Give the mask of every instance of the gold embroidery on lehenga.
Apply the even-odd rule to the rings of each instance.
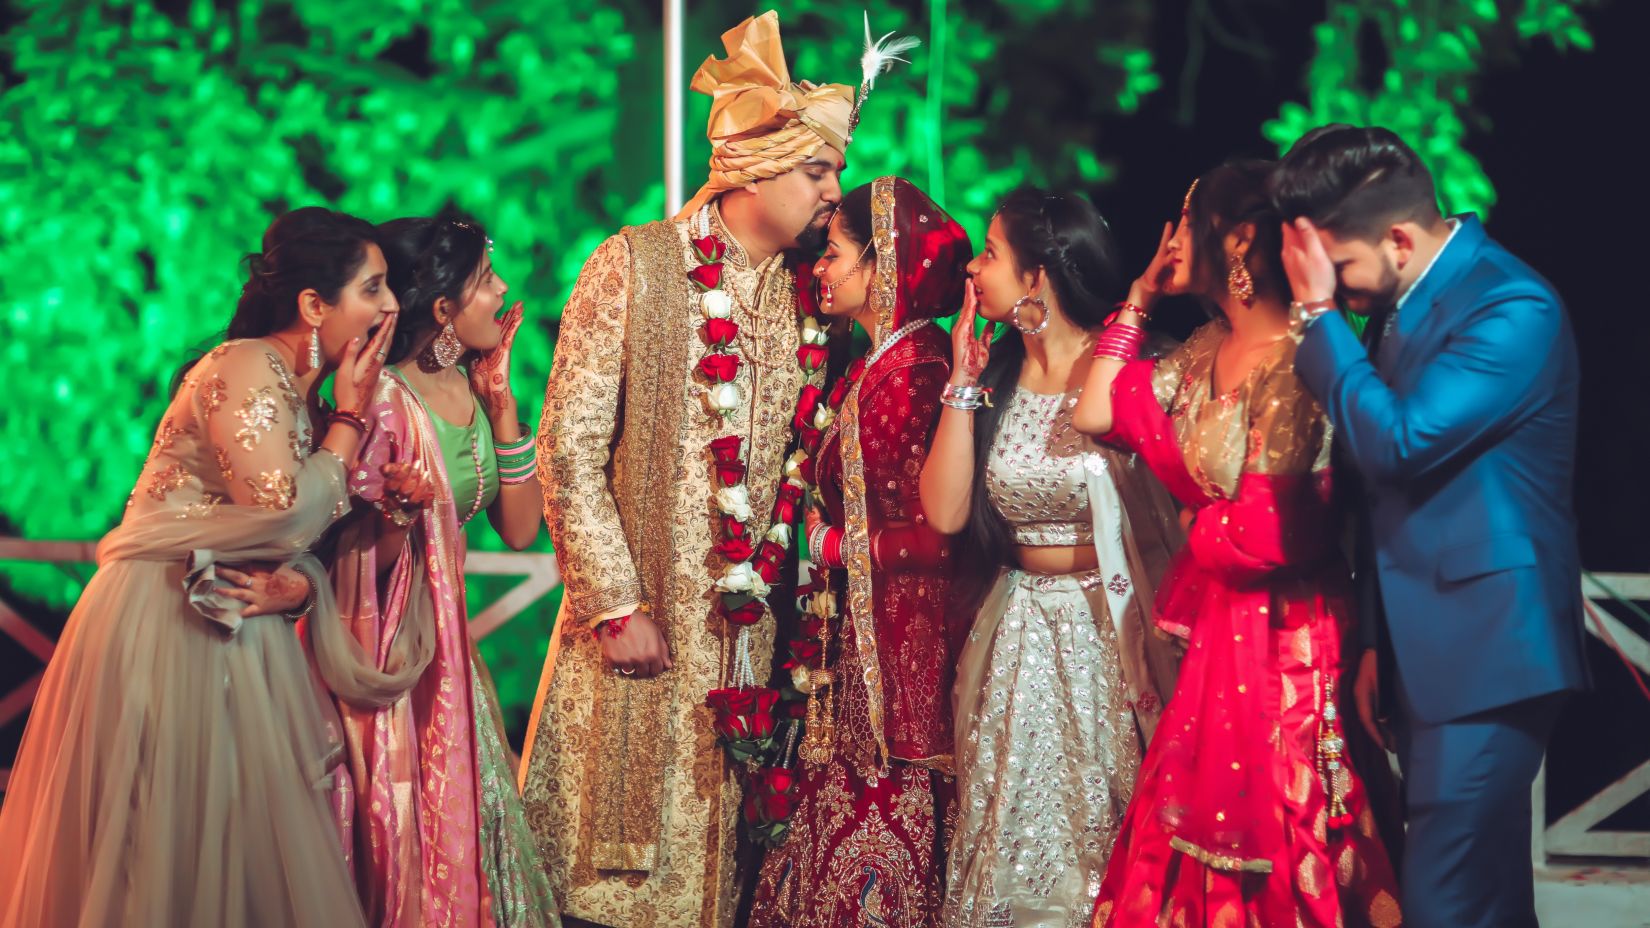
[[[235,415],[243,422],[243,426],[233,437],[243,450],[252,451],[262,439],[262,432],[272,431],[278,412],[274,394],[270,387],[249,388],[248,396]]]
[[[256,478],[247,477],[246,482],[252,491],[251,504],[265,508],[280,511],[288,510],[292,507],[295,495],[296,483],[293,477],[278,469],[274,471],[261,472]]]
[[[209,416],[215,413],[224,403],[227,399],[227,384],[221,376],[214,376],[201,385],[200,396],[204,415]]]
[[[164,502],[169,494],[183,487],[193,476],[180,464],[172,464],[158,470],[153,475],[147,492],[150,497],[160,502]]]
[[[219,447],[214,449],[216,460],[220,473],[225,484],[232,483],[234,478],[230,457],[225,449]]]

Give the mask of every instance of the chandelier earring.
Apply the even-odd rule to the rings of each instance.
[[[429,370],[443,370],[451,367],[458,362],[463,353],[464,347],[456,332],[454,325],[449,321],[420,355],[420,364]]]
[[[317,324],[312,330],[308,343],[308,364],[311,370],[316,370],[320,368],[323,362],[320,340],[319,326]]]
[[[1028,294],[1015,302],[1011,312],[1011,321],[1014,327],[1026,336],[1035,336],[1041,333],[1048,325],[1050,316],[1045,302],[1042,298]],[[1040,320],[1035,327],[1028,328],[1021,322],[1021,310],[1025,305],[1035,303],[1041,311],[1042,315]]]
[[[1254,292],[1253,281],[1243,256],[1233,252],[1229,258],[1228,288],[1230,293],[1240,301],[1245,307],[1253,306]]]

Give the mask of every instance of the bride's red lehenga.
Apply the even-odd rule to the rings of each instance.
[[[1097,901],[1093,928],[1148,928],[1193,926],[1287,928],[1391,928],[1402,923],[1394,874],[1357,774],[1346,756],[1343,721],[1336,711],[1344,668],[1343,643],[1354,641],[1349,574],[1336,546],[1338,523],[1330,500],[1329,439],[1324,413],[1293,373],[1295,341],[1285,338],[1237,389],[1216,396],[1212,378],[1214,355],[1228,328],[1220,320],[1205,326],[1168,359],[1128,363],[1113,385],[1114,430],[1105,440],[1137,450],[1177,499],[1197,510],[1187,543],[1158,592],[1157,624],[1189,642],[1177,689],[1157,728]]]
[[[825,652],[836,682],[831,696],[835,728],[825,761],[798,760],[797,804],[785,842],[768,853],[759,874],[749,924],[755,928],[913,928],[935,924],[941,902],[941,819],[949,800],[952,741],[951,695],[955,658],[947,633],[948,551],[944,538],[925,524],[917,491],[921,469],[939,417],[941,392],[949,375],[950,338],[930,319],[960,306],[964,266],[973,253],[965,232],[922,192],[901,178],[879,178],[873,184],[872,215],[877,257],[871,299],[880,302],[877,348],[848,372],[852,387],[839,396],[840,412],[816,453],[818,489],[845,563],[827,575],[841,607]]]

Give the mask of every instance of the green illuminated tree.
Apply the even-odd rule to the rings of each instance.
[[[1540,38],[1562,49],[1591,50],[1593,41],[1579,15],[1587,0],[1333,0],[1325,20],[1313,30],[1317,48],[1306,74],[1307,103],[1285,102],[1278,117],[1264,125],[1263,133],[1283,151],[1310,128],[1331,122],[1386,126],[1402,136],[1426,161],[1436,177],[1444,208],[1449,212],[1474,211],[1485,216],[1496,199],[1495,187],[1467,146],[1469,132],[1488,130],[1487,118],[1473,105],[1473,95],[1487,66],[1515,64],[1519,47]],[[1371,60],[1363,37],[1372,31],[1386,60]]]

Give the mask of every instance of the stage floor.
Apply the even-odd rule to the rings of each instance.
[[[1650,928],[1650,864],[1644,867],[1623,867],[1618,864],[1605,864],[1598,866],[1553,866],[1536,869],[1536,899],[1538,912],[1543,928]]]

